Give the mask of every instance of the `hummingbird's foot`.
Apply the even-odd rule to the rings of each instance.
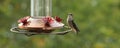
[[[68,26],[62,26],[68,29],[70,29],[70,27]]]

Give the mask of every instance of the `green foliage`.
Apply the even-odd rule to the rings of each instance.
[[[19,34],[11,33],[9,29],[11,28],[12,24],[14,24],[20,18],[24,16],[30,15],[30,0],[0,0],[0,28],[0,48],[120,48],[120,29],[120,25],[119,27],[120,21],[120,1],[118,0],[53,0],[53,16],[60,16],[63,20],[64,24],[66,21],[67,13],[73,13],[74,15],[74,19],[77,24],[78,24],[79,28],[82,31],[77,35],[76,35],[72,32],[71,32],[66,35],[61,36],[57,35],[38,35],[29,37],[23,36],[25,35]]]

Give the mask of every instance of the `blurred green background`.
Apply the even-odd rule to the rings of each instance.
[[[0,48],[120,48],[120,25],[119,27],[120,21],[120,0],[53,0],[53,16],[61,16],[59,17],[63,18],[63,22],[66,23],[65,20],[66,22],[67,13],[73,13],[74,15],[74,19],[77,24],[78,24],[79,28],[82,31],[77,35],[76,35],[72,32],[71,32],[66,35],[37,35],[29,37],[26,36],[22,34],[11,33],[10,30],[10,29],[14,23],[16,23],[19,18],[30,15],[30,0],[0,0]]]

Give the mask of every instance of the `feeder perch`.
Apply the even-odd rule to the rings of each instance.
[[[62,23],[62,19],[59,17],[58,16],[52,17],[52,0],[31,0],[31,14],[30,12],[31,15],[30,16],[26,16],[18,20],[18,26],[16,27],[12,27],[11,30],[12,32],[24,34],[28,36],[39,34],[41,34],[46,35],[44,34],[49,35],[49,34],[54,35],[62,35],[66,34],[71,31],[74,31],[76,29],[70,25],[72,25],[76,27],[76,25],[74,24],[70,24],[68,20],[67,23],[68,21],[68,26],[64,26],[66,25]],[[57,30],[62,28],[67,28],[68,30],[58,32],[54,32],[54,30]],[[71,22],[75,23],[72,21],[74,20],[70,21]],[[69,17],[68,19],[70,19]]]

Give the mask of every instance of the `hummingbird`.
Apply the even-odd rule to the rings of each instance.
[[[67,23],[70,28],[76,33],[74,34],[78,34],[79,31],[80,33],[80,31],[75,23],[73,19],[73,14],[71,13],[69,13],[67,19]]]

